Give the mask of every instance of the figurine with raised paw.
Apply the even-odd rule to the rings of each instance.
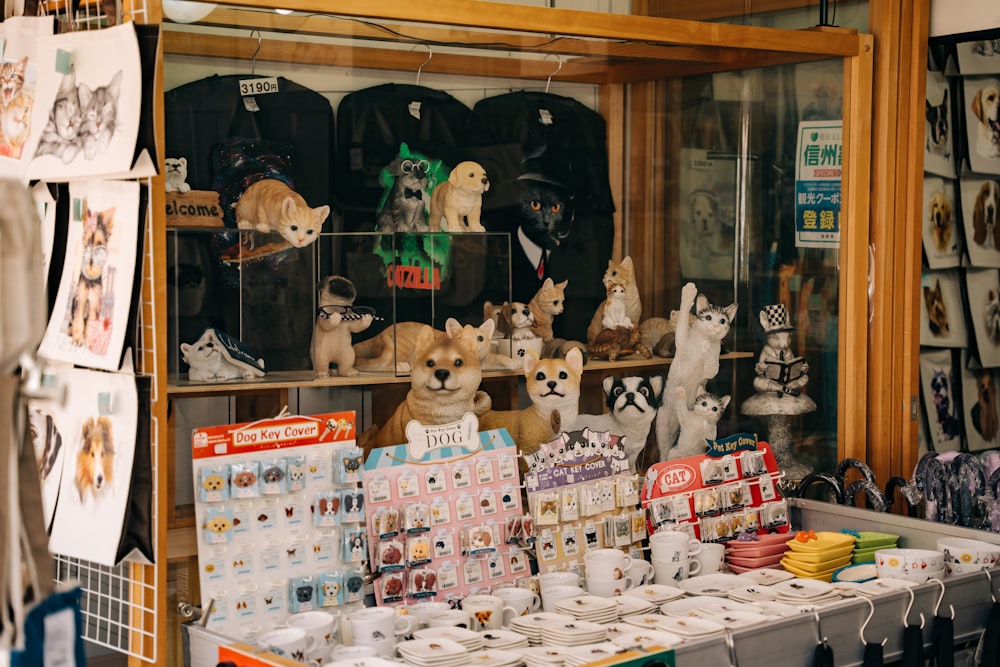
[[[367,330],[371,325],[375,316],[370,312],[359,313],[352,308],[357,294],[355,286],[346,278],[339,276],[327,276],[318,287],[318,308],[311,346],[310,353],[316,378],[329,378],[331,364],[336,364],[338,375],[342,377],[354,377],[360,373],[355,367],[355,351],[352,345],[352,334]]]

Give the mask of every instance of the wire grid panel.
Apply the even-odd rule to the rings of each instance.
[[[84,621],[83,635],[88,641],[148,662],[157,662],[157,624],[161,597],[156,590],[161,564],[142,564],[126,560],[113,568],[82,559],[53,554],[55,562],[55,580],[60,583],[79,583],[82,590],[81,604]],[[143,266],[139,331],[142,352],[140,369],[152,372],[156,367],[156,327],[158,323],[152,297],[154,268],[152,206],[147,203],[145,250]],[[150,421],[150,440],[153,480],[157,479],[158,421],[154,414]],[[154,537],[158,535],[159,515],[156,504],[154,487],[154,497],[151,507],[152,530]],[[155,404],[159,397],[155,381],[152,385],[151,401]],[[147,179],[147,188],[152,185]]]
[[[47,0],[41,3],[42,10],[49,15],[55,15],[72,30],[86,30],[99,29],[108,23],[105,11],[105,0]],[[133,21],[137,23],[148,23],[147,0],[115,0],[115,8],[114,12],[119,22],[124,21]],[[73,6],[77,1],[79,5],[74,12]],[[109,6],[111,0],[107,0]]]

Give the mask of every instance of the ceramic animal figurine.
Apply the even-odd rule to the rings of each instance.
[[[262,377],[265,375],[263,359],[256,358],[245,345],[216,329],[208,328],[194,344],[181,344],[180,348],[184,362],[189,365],[189,380],[197,382],[208,382],[244,378]]]
[[[759,315],[759,321],[764,330],[766,340],[754,369],[756,376],[753,381],[754,390],[761,393],[772,392],[775,397],[780,398],[785,395],[798,396],[808,382],[809,364],[791,350],[791,333],[794,329],[789,322],[789,314],[784,304],[774,304],[763,308]]]
[[[165,188],[166,192],[188,193],[191,189],[190,185],[186,183],[187,175],[187,160],[184,156],[177,158],[165,158],[164,162],[165,166]]]
[[[637,354],[648,359],[652,357],[652,352],[642,343],[640,331],[636,328],[618,327],[614,329],[603,329],[588,347],[588,352],[592,357],[616,361],[619,357]]]
[[[377,217],[377,227],[380,232],[398,232],[407,233],[426,232],[430,230],[427,220],[426,204],[428,200],[427,192],[429,163],[425,160],[409,157],[409,150],[405,144],[401,148],[401,153],[386,167],[386,171],[393,177],[393,184],[386,196],[385,201]]]
[[[354,368],[355,352],[352,346],[352,334],[361,332],[369,328],[373,321],[373,315],[369,313],[356,315],[352,309],[357,294],[355,286],[346,278],[339,276],[327,276],[318,287],[318,310],[310,350],[310,354],[316,378],[329,378],[331,363],[337,365],[337,374],[342,377],[354,377],[360,373]]]
[[[630,329],[634,328],[633,320],[627,315],[626,306],[626,292],[624,284],[608,283],[606,292],[607,298],[603,305],[602,327],[606,330],[612,330],[620,327]]]
[[[656,432],[661,461],[671,458],[670,451],[676,444],[679,430],[676,403],[676,388],[683,387],[691,401],[699,388],[718,374],[721,342],[728,333],[739,306],[735,303],[723,308],[710,304],[706,297],[698,294],[696,285],[689,282],[683,286],[679,311],[682,320],[694,305],[696,318],[689,326],[678,325],[675,335],[676,353],[668,372],[664,404],[658,412]]]
[[[288,243],[297,248],[304,247],[318,240],[323,223],[330,213],[330,206],[326,205],[311,209],[301,196],[280,180],[264,178],[248,187],[237,202],[235,212],[238,228],[247,230],[252,229],[264,233],[275,232],[281,235]]]
[[[603,389],[608,412],[598,415],[580,414],[572,424],[566,426],[566,430],[580,430],[584,428],[599,432],[608,431],[616,435],[624,436],[623,444],[632,472],[638,472],[638,460],[646,446],[649,431],[658,409],[662,403],[665,379],[663,375],[655,375],[650,377],[632,376],[621,378],[610,376],[603,380]]]
[[[490,182],[484,168],[476,162],[464,161],[455,166],[450,172],[448,180],[437,185],[432,194],[428,221],[431,231],[459,232],[463,231],[480,232],[486,231],[481,222],[482,195],[489,190]]]
[[[674,401],[679,427],[679,434],[677,445],[670,452],[670,459],[684,458],[706,453],[706,440],[715,440],[717,436],[717,424],[731,399],[729,395],[720,398],[705,391],[701,386],[692,404],[689,408],[686,389],[682,386],[675,388]]]
[[[608,267],[603,276],[602,281],[606,288],[613,283],[621,284],[625,290],[624,294],[625,314],[635,326],[640,322],[642,310],[639,294],[635,279],[633,263],[629,255],[619,262],[609,260]],[[604,307],[605,302],[596,311],[587,330],[587,339],[588,343],[593,341],[602,329],[611,328],[603,325]],[[653,345],[646,345],[652,349]]]

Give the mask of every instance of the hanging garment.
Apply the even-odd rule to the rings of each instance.
[[[610,188],[606,123],[601,115],[574,99],[548,93],[519,91],[483,99],[474,106],[470,134],[470,154],[488,170],[492,183],[489,199],[484,200],[484,224],[488,230],[511,232],[513,300],[528,302],[548,276],[556,282],[570,279],[566,291],[566,312],[555,319],[556,335],[567,338],[582,338],[595,311],[607,295],[600,278],[610,258],[614,239],[613,215],[615,208]]]
[[[933,667],[954,667],[954,623],[953,618],[935,616],[934,620],[932,653],[929,657],[929,664]]]
[[[814,657],[812,667],[834,667],[835,665],[833,650],[825,640],[817,645],[814,653]]]
[[[904,628],[903,641],[903,667],[923,667],[924,663],[923,636],[922,632],[923,622],[919,625],[908,625]]]
[[[884,664],[884,646],[880,643],[866,643],[863,658],[863,667],[882,667]]]
[[[976,660],[978,665],[991,666],[1000,664],[1000,603],[994,600],[989,613],[987,621],[976,652]]]

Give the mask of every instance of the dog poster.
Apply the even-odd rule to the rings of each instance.
[[[973,327],[980,365],[989,368],[1000,367],[1000,271],[993,269],[969,269],[966,274],[966,286],[968,298],[968,308]]]
[[[1000,75],[991,77],[967,77],[963,79],[964,93],[964,109],[967,131],[969,161],[972,172],[988,174],[1000,174]]]
[[[938,350],[920,352],[920,377],[924,411],[927,421],[928,444],[935,452],[959,451],[962,447],[959,393],[956,386],[953,362],[953,350]]]
[[[732,156],[719,156],[703,150],[681,149],[682,165],[680,190],[683,200],[679,202],[680,234],[680,272],[686,278],[697,279],[728,280],[732,278],[734,261],[736,207],[736,162]]]
[[[1000,74],[1000,38],[976,40],[957,43],[955,47],[959,71],[964,75],[987,74]]]
[[[923,210],[922,232],[923,246],[928,266],[932,269],[956,268],[960,265],[963,245],[962,238],[958,224],[955,203],[955,181],[934,176],[925,176],[923,191]]]
[[[133,181],[88,181],[70,184],[70,216],[64,266],[53,310],[38,353],[45,358],[103,370],[117,370],[120,363],[128,323],[140,230],[140,183]]]
[[[138,423],[138,394],[134,375],[127,372],[110,373],[83,369],[64,369],[59,374],[67,393],[60,420],[60,432],[64,453],[58,501],[52,525],[49,547],[55,553],[113,566],[121,536],[129,494]]]
[[[954,95],[950,89],[949,80],[940,72],[928,71],[926,79],[924,171],[949,178],[956,177],[954,154],[954,124],[953,109]]]
[[[965,242],[967,248],[970,265],[977,267],[1000,268],[1000,178],[995,178],[969,175],[960,179],[960,192]]]
[[[138,39],[133,23],[126,23],[98,31],[76,31],[38,39],[38,83],[31,138],[34,154],[28,169],[29,178],[53,181],[94,178],[126,173],[131,169],[139,130],[142,92],[142,73]]]
[[[33,443],[41,491],[46,531],[50,530],[60,489],[68,441],[68,415],[61,401],[47,399],[31,399],[28,406],[29,416],[29,432]]]
[[[921,346],[942,347],[966,347],[968,343],[968,336],[963,307],[961,288],[958,270],[950,270],[925,272],[921,278],[922,299],[921,304],[920,340]]]
[[[978,451],[996,448],[1000,442],[1000,409],[997,402],[998,370],[989,368],[968,369],[969,355],[963,350],[961,368],[963,405],[963,413],[967,446],[968,451]]]

